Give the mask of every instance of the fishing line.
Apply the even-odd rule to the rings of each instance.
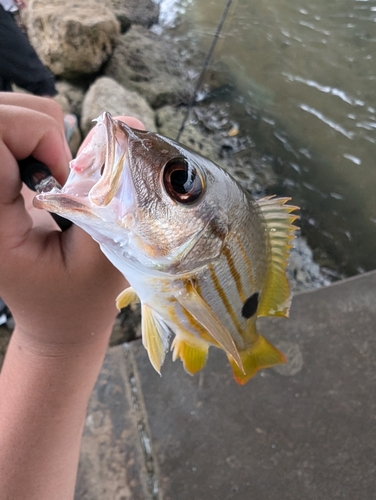
[[[186,112],[179,130],[176,139],[178,141],[185,127],[186,122],[193,106],[196,100],[197,93],[203,82],[205,74],[209,65],[211,59],[221,31],[229,10],[233,0],[227,0],[223,12],[212,41],[211,45],[207,54],[201,71],[194,90]]]

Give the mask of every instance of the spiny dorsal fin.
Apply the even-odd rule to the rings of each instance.
[[[298,228],[292,224],[299,216],[290,214],[299,208],[291,205],[285,205],[291,198],[276,198],[272,196],[256,200],[259,206],[265,219],[269,237],[271,252],[270,262],[265,280],[264,289],[258,309],[258,316],[288,316],[291,302],[291,296],[289,284],[286,275],[286,270],[289,254],[292,247],[291,242],[295,236],[294,231]]]
[[[235,361],[241,370],[243,369],[241,360],[237,348],[231,335],[227,329],[223,326],[213,311],[196,290],[192,284],[188,284],[187,288],[184,292],[176,294],[176,298],[181,305],[196,319],[219,344]]]
[[[192,375],[193,375],[199,371],[205,366],[208,353],[208,345],[207,343],[196,341],[198,340],[192,337],[192,342],[187,342],[176,336],[173,341],[171,347],[173,350],[173,362],[179,357],[182,360],[185,371]]]
[[[139,300],[138,296],[132,287],[128,287],[119,294],[116,299],[116,305],[119,310],[119,311],[132,303],[139,302]]]
[[[160,374],[160,369],[165,357],[165,354],[168,348],[168,344],[169,332],[167,328],[163,328],[163,326],[160,322],[154,315],[152,310],[146,305],[142,303],[142,339],[144,347],[147,349],[150,361],[155,370]]]

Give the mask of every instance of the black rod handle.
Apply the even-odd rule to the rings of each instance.
[[[41,162],[37,160],[32,156],[26,158],[18,161],[20,171],[21,179],[25,184],[28,187],[32,190],[38,192],[38,188],[43,182],[46,183],[48,179],[54,179],[48,167]],[[64,218],[57,214],[49,212],[62,231],[67,230],[73,223],[69,220]],[[54,185],[58,185],[56,179]]]

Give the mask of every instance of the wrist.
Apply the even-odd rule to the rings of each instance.
[[[89,398],[101,368],[108,344],[103,341],[86,346],[49,346],[26,338],[19,330],[15,329],[8,346],[0,376],[0,394],[3,401],[5,395],[10,394],[15,408],[12,409],[12,405],[7,405],[10,413],[18,408],[26,408],[25,414],[32,414],[39,415],[40,407],[44,407],[44,418],[53,415],[75,414],[80,419],[84,417]]]
[[[85,311],[80,305],[69,309],[60,307],[61,302],[57,299],[51,306],[45,307],[42,301],[33,308],[27,306],[27,300],[22,301],[24,308],[20,308],[18,304],[14,305],[7,301],[13,314],[16,326],[12,338],[27,352],[44,357],[59,357],[80,355],[81,350],[84,356],[97,349],[106,350],[116,316],[115,298],[109,303],[101,304]]]
[[[31,365],[35,364],[38,365],[42,364],[52,369],[61,365],[68,370],[78,371],[86,369],[87,365],[95,366],[97,364],[101,365],[107,349],[112,328],[109,326],[105,331],[97,332],[88,330],[84,332],[82,330],[77,332],[71,331],[62,332],[58,331],[38,332],[30,332],[30,330],[21,326],[16,325],[11,337],[8,349],[21,362],[26,362]]]

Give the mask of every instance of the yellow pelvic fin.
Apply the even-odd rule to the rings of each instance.
[[[191,283],[189,283],[185,292],[176,294],[176,298],[181,305],[198,321],[219,344],[234,360],[241,370],[242,368],[242,362],[233,339],[230,333],[221,323],[213,311],[199,294]]]
[[[194,341],[190,343],[175,337],[172,344],[171,348],[173,349],[173,361],[175,361],[178,357],[182,360],[185,371],[192,375],[201,370],[205,366],[208,354],[208,345],[203,343],[198,343]]]
[[[142,303],[142,321],[141,325],[142,331],[142,339],[144,347],[147,349],[150,361],[155,370],[160,374],[160,370],[163,363],[168,346],[168,342],[169,334],[167,330],[166,331],[154,315],[152,310],[146,305]]]
[[[119,294],[116,299],[116,305],[119,310],[120,310],[126,307],[132,303],[138,302],[140,300],[139,299],[136,293],[132,287],[128,287]]]
[[[289,254],[292,247],[291,242],[295,238],[294,231],[298,228],[292,224],[299,216],[290,214],[299,208],[291,205],[285,205],[291,198],[284,198],[266,197],[256,201],[259,205],[266,222],[270,244],[271,254],[268,269],[263,288],[263,292],[258,309],[258,316],[288,316],[291,302],[291,296],[289,284],[286,275],[286,270]]]
[[[241,385],[245,384],[256,374],[258,370],[272,366],[277,364],[286,363],[286,359],[284,355],[261,335],[258,335],[257,341],[249,348],[239,353],[241,357],[244,369],[244,374],[237,366],[232,358],[228,356],[233,371],[233,375],[236,382]]]

